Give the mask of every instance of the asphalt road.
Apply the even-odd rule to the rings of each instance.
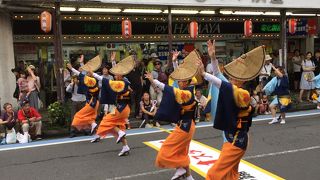
[[[163,180],[170,179],[175,170],[159,169],[154,166],[154,162],[157,152],[142,142],[163,139],[167,137],[169,133],[163,132],[145,134],[128,136],[129,144],[132,150],[129,156],[125,157],[118,157],[117,154],[121,150],[121,146],[116,144],[113,138],[104,139],[100,143],[92,144],[87,141],[21,149],[15,149],[4,151],[0,151],[0,180],[95,180],[118,179],[143,180]],[[250,162],[285,179],[300,180],[312,180],[319,179],[320,165],[320,115],[304,117],[294,118],[287,119],[286,125],[268,125],[266,121],[255,122],[250,132],[250,144],[244,158],[245,160]],[[220,149],[222,143],[221,132],[213,129],[212,127],[197,128],[194,140],[198,141],[210,146]],[[192,172],[194,179],[205,179],[195,172]]]

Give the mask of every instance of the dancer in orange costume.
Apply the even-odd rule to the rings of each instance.
[[[116,143],[122,142],[123,147],[118,156],[125,156],[129,154],[130,149],[127,143],[126,135],[125,131],[126,127],[126,121],[130,114],[130,107],[129,109],[130,97],[129,82],[123,79],[123,76],[129,73],[133,68],[135,63],[132,56],[129,56],[116,65],[110,69],[110,72],[115,75],[115,80],[110,80],[98,75],[94,73],[94,77],[101,81],[102,81],[101,96],[100,100],[102,104],[108,104],[110,112],[104,116],[98,128],[94,139],[91,141],[92,143],[99,142],[101,138],[106,136],[108,134],[112,134],[116,139]],[[115,54],[112,54],[112,60],[114,63]]]
[[[98,94],[99,96],[99,89],[97,80],[89,74],[85,75],[76,70],[77,69],[72,68],[71,64],[67,64],[68,68],[72,70],[73,73],[79,77],[78,93],[81,94],[85,94],[86,96],[86,105],[79,111],[75,114],[73,119],[72,122],[71,127],[76,129],[79,131],[84,130],[91,129],[91,134],[97,125],[96,122],[95,122],[99,105]]]
[[[145,76],[156,86],[163,91],[163,98],[159,108],[155,116],[155,119],[163,121],[167,121],[178,124],[174,130],[166,139],[162,145],[156,159],[156,166],[162,168],[177,168],[174,176],[170,179],[175,180],[182,178],[186,178],[188,180],[193,180],[189,167],[190,161],[188,154],[189,152],[189,146],[195,131],[195,122],[194,124],[195,109],[197,105],[194,99],[193,86],[189,86],[192,78],[197,72],[197,67],[194,68],[194,63],[185,61],[184,65],[181,65],[175,69],[175,71],[171,74],[171,78],[178,81],[178,88],[163,84],[157,80],[154,80],[151,73],[147,73]],[[194,51],[189,57],[185,59],[199,58]]]
[[[229,82],[221,73],[215,55],[215,44],[209,40],[207,43],[208,47],[208,53],[211,59],[211,63],[213,67],[213,74],[205,73],[203,64],[198,60],[199,70],[203,77],[212,84],[211,93],[212,97],[214,97],[215,101],[211,101],[211,108],[217,108],[211,110],[211,117],[214,118],[213,123],[215,128],[223,131],[224,143],[219,158],[209,170],[208,169],[206,180],[238,180],[239,178],[238,167],[241,159],[245,153],[248,142],[248,132],[252,122],[252,115],[253,109],[250,105],[250,95],[248,91],[241,88],[244,82],[255,78],[259,73],[264,63],[264,47],[259,47],[234,60],[234,61],[224,67],[226,73],[229,77]]]

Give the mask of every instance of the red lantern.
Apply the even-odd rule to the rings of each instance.
[[[132,35],[132,28],[131,21],[129,20],[123,20],[122,23],[122,36],[126,39],[130,38]]]
[[[315,18],[310,18],[312,19],[308,19],[307,26],[307,30],[306,30],[309,35],[313,35],[317,34],[317,19]]]
[[[189,26],[189,31],[191,38],[196,39],[196,38],[198,35],[198,23],[196,21],[192,21]]]
[[[291,34],[295,34],[297,25],[297,20],[295,19],[289,19],[288,22],[288,32]]]
[[[252,36],[253,29],[252,22],[251,20],[246,20],[244,23],[244,35],[245,37],[249,37]]]
[[[43,11],[40,16],[40,20],[41,30],[45,32],[46,33],[50,32],[52,28],[52,15],[47,11]]]

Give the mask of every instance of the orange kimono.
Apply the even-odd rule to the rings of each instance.
[[[96,119],[99,106],[99,101],[97,101],[95,106],[94,108],[89,104],[91,103],[86,103],[86,104],[81,110],[76,113],[72,122],[72,124],[71,126],[75,127],[78,131],[85,129],[91,129],[91,124],[95,122]]]
[[[206,180],[238,180],[239,178],[238,167],[241,159],[245,153],[247,147],[248,141],[248,132],[251,125],[252,119],[252,108],[250,105],[250,96],[249,92],[241,88],[239,88],[223,80],[222,82],[219,93],[217,109],[214,121],[214,128],[221,130],[223,130],[225,141],[222,148],[219,158],[207,172]]]
[[[188,155],[189,151],[189,146],[194,134],[195,130],[195,124],[193,120],[194,118],[196,103],[194,100],[193,91],[193,87],[191,87],[186,90],[182,90],[168,86],[166,85],[164,89],[164,95],[158,111],[155,118],[162,120],[167,119],[165,120],[177,123],[177,125],[173,132],[168,136],[159,151],[155,163],[157,167],[166,168],[171,168],[188,167],[190,163],[190,160]]]
[[[110,113],[104,116],[97,130],[97,133],[95,133],[101,137],[105,137],[108,134],[113,134],[116,138],[118,135],[114,130],[113,131],[114,127],[118,127],[120,129],[124,131],[126,128],[125,123],[126,125],[126,120],[129,116],[130,114],[130,110],[129,105],[126,105],[126,107],[120,113],[116,108],[115,113],[116,114],[112,114]]]
[[[114,128],[117,127],[122,130],[125,130],[126,119],[128,119],[130,114],[129,101],[130,103],[130,93],[128,89],[128,87],[129,83],[125,81],[117,81],[109,80],[104,78],[102,81],[101,97],[100,100],[102,104],[108,104],[113,106],[114,107],[114,111],[109,113],[104,116],[97,130],[96,134],[102,137],[106,136],[108,134],[113,134],[117,139],[118,133],[114,132]]]
[[[82,74],[79,74],[79,85],[78,91],[81,90],[81,93],[78,94],[86,94],[87,103],[86,104],[82,109],[75,114],[71,126],[75,127],[78,131],[85,129],[91,129],[91,124],[95,122],[99,105],[98,96],[99,92],[99,88],[96,79]]]

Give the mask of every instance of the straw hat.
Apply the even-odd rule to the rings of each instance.
[[[185,63],[183,63],[176,68],[170,75],[171,78],[175,80],[182,80],[180,81],[188,80],[195,76],[196,75],[198,71],[198,67],[196,66],[196,62],[199,60],[201,60],[201,58],[199,54],[196,50],[194,50],[182,61]]]
[[[253,79],[258,76],[264,64],[265,58],[265,51],[264,46],[260,46],[242,55],[241,56],[225,66],[224,71],[230,78],[241,81],[248,81]]]
[[[266,55],[265,56],[265,61],[272,60],[272,57],[268,54]]]
[[[95,71],[99,69],[102,63],[102,61],[99,55],[97,55],[97,56],[90,60],[83,66],[81,68],[86,71]]]
[[[125,75],[131,72],[134,67],[135,64],[133,56],[129,56],[125,58],[118,63],[113,67],[110,70],[111,73],[115,75]]]

